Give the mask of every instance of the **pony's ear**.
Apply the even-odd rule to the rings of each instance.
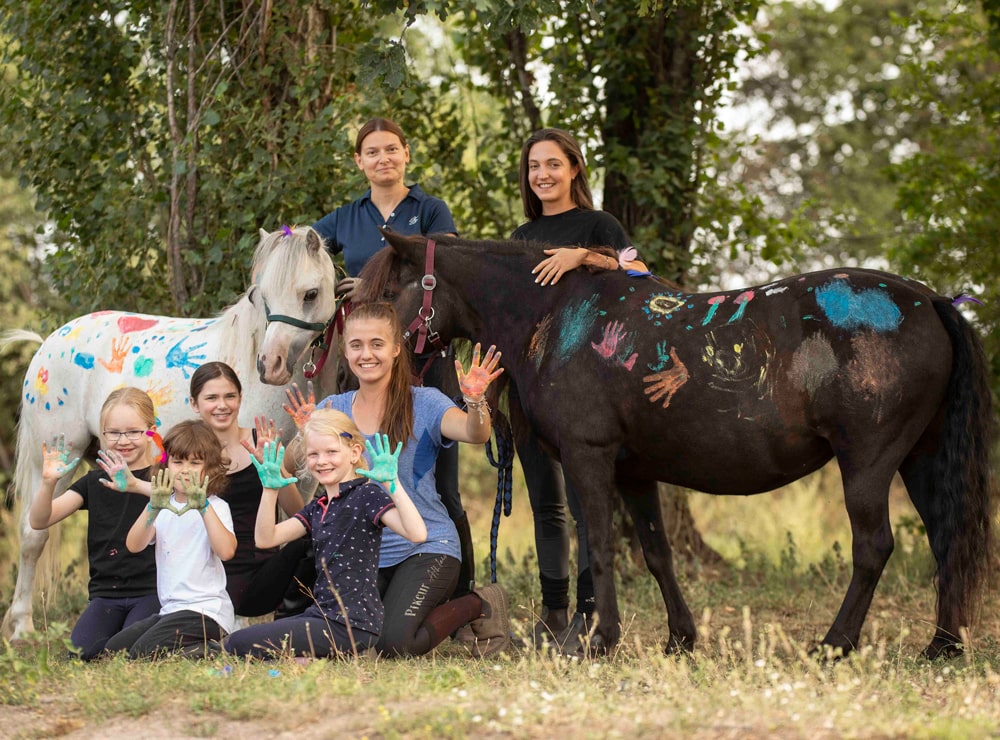
[[[259,289],[257,284],[253,284],[247,291],[246,295],[251,304],[256,306],[256,300],[258,289]]]
[[[310,252],[317,252],[323,249],[323,240],[314,229],[310,228],[307,232],[307,236],[306,245]]]
[[[259,231],[259,235],[261,240],[265,239],[271,234],[262,228],[260,228]]]

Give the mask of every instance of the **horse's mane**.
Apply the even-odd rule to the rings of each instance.
[[[225,309],[218,317],[227,327],[219,347],[220,357],[226,358],[233,367],[255,368],[257,349],[261,340],[266,316],[264,301],[257,288],[265,278],[270,286],[290,286],[296,274],[303,269],[304,262],[315,267],[320,274],[328,271],[330,282],[335,280],[332,261],[326,258],[324,251],[317,260],[315,246],[310,243],[310,239],[318,239],[322,253],[322,241],[318,234],[308,226],[291,229],[291,236],[281,229],[269,234],[262,232],[262,238],[254,253],[251,266],[252,285],[236,302]],[[271,259],[280,248],[280,259]]]

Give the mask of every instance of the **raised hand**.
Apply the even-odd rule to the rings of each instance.
[[[277,490],[298,481],[297,477],[284,478],[281,469],[285,452],[283,445],[278,441],[269,441],[264,444],[261,462],[254,456],[251,460],[256,469],[263,488]]]
[[[459,384],[464,397],[468,400],[478,400],[483,397],[488,386],[503,372],[503,368],[497,368],[502,354],[491,344],[480,365],[481,344],[477,343],[474,348],[472,360],[468,373],[464,373],[464,368],[459,360],[454,361]]]
[[[66,443],[64,435],[60,434],[53,442],[51,449],[43,442],[42,446],[43,462],[42,476],[44,480],[57,481],[72,470],[79,463],[79,457],[69,460],[72,448],[72,443]]]
[[[150,523],[157,516],[160,510],[167,510],[177,513],[170,502],[173,489],[173,478],[168,469],[163,468],[157,471],[151,480],[151,488],[150,501],[147,507],[150,513],[149,518]]]
[[[307,395],[304,397],[297,384],[293,383],[291,388],[285,390],[289,403],[282,406],[293,420],[296,426],[300,431],[316,406],[315,396],[312,381],[307,381]]]
[[[182,489],[187,499],[186,505],[176,512],[180,516],[190,510],[194,510],[203,515],[208,506],[207,501],[207,488],[210,478],[208,475],[201,479],[199,475],[188,471],[181,474],[180,480]]]
[[[371,463],[371,469],[356,469],[356,473],[382,483],[389,483],[389,494],[395,493],[398,476],[398,461],[402,447],[402,442],[398,442],[394,452],[389,450],[389,435],[376,433],[374,437],[374,444],[367,439],[365,444]]]
[[[354,301],[359,293],[363,282],[361,278],[353,277],[348,277],[341,280],[336,284],[335,293],[336,297],[343,297],[350,301]]]
[[[134,491],[138,481],[132,473],[122,455],[114,450],[109,451],[99,450],[97,462],[107,477],[100,479],[100,483],[106,487],[121,492]]]
[[[278,440],[279,436],[277,430],[276,425],[273,419],[267,419],[262,416],[254,416],[256,445],[245,439],[241,440],[242,446],[259,462],[263,462],[264,447],[267,442]]]

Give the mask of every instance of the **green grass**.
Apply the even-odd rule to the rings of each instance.
[[[79,521],[62,533],[62,575],[36,604],[37,635],[31,643],[0,647],[0,734],[15,737],[80,735],[172,737],[255,737],[273,733],[312,737],[466,737],[470,736],[697,737],[994,737],[1000,727],[1000,636],[995,598],[989,602],[965,658],[930,664],[918,656],[933,632],[934,599],[929,553],[900,493],[892,497],[897,549],[876,593],[859,650],[846,660],[822,663],[808,654],[832,622],[850,579],[850,540],[835,473],[827,470],[786,491],[744,500],[694,495],[691,506],[707,540],[728,559],[727,568],[684,568],[680,582],[699,626],[699,643],[690,657],[665,656],[666,625],[662,601],[650,575],[620,557],[616,573],[625,635],[613,654],[598,660],[578,660],[516,648],[494,660],[474,660],[450,640],[428,657],[389,661],[368,656],[334,661],[249,663],[223,657],[194,663],[178,659],[132,664],[118,658],[89,665],[66,659],[67,632],[85,600],[85,567],[65,565],[82,556]],[[510,592],[515,632],[526,636],[538,610],[538,587],[527,501],[518,478],[513,516],[501,522],[500,580]],[[495,482],[463,454],[463,490],[477,538],[481,580],[487,575],[488,532]],[[13,551],[8,538],[0,557],[4,605],[10,600]]]

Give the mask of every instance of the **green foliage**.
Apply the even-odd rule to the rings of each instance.
[[[898,200],[904,226],[890,254],[893,262],[946,294],[970,293],[985,302],[969,314],[979,326],[993,370],[994,394],[1000,395],[1000,250],[997,246],[1000,224],[1000,94],[996,73],[1000,66],[1000,47],[985,42],[989,31],[985,16],[973,10],[956,13],[945,7],[928,7],[909,21],[915,39],[902,67],[907,94],[899,99],[902,113],[925,120],[927,124],[916,153],[891,168],[898,185]]]

